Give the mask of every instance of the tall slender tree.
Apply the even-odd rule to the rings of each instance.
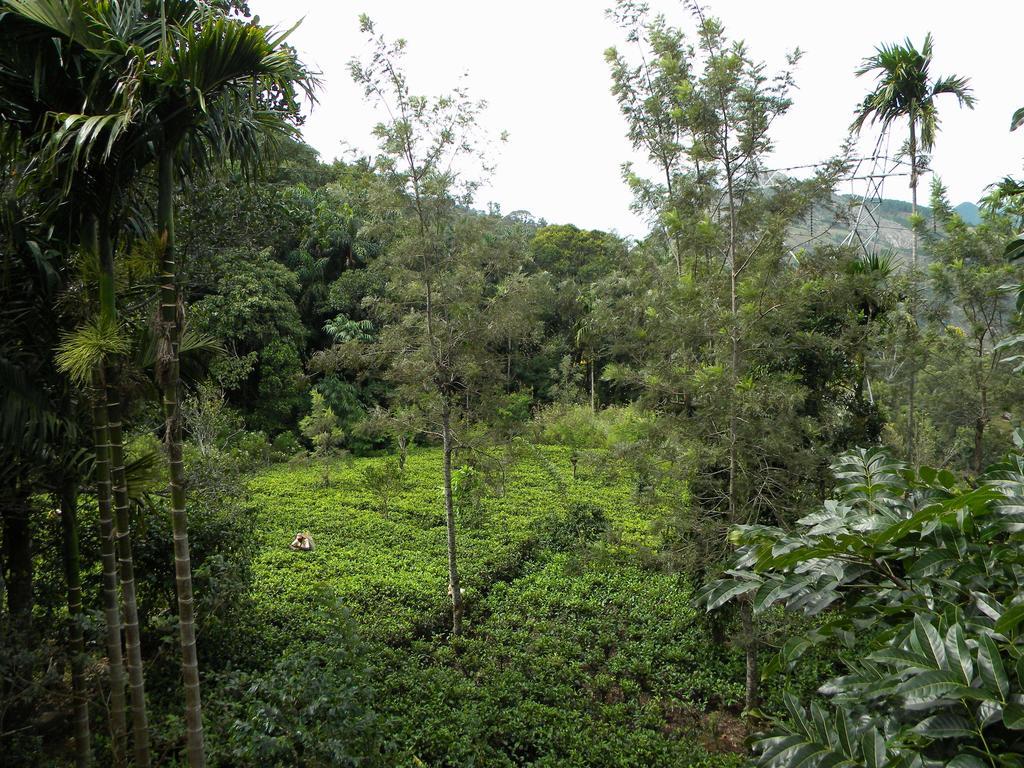
[[[471,99],[463,87],[433,99],[413,94],[400,61],[406,43],[401,40],[390,42],[376,32],[370,19],[363,15],[360,24],[372,47],[368,62],[351,61],[352,78],[363,87],[366,97],[386,112],[386,118],[374,129],[383,150],[378,162],[386,181],[391,210],[400,212],[400,238],[380,261],[389,283],[388,296],[374,307],[386,326],[367,353],[396,385],[395,405],[417,405],[423,412],[431,435],[441,440],[444,508],[453,635],[461,633],[464,607],[458,556],[456,514],[453,498],[453,457],[462,428],[489,397],[506,391],[510,337],[530,328],[535,283],[520,270],[527,244],[510,231],[496,231],[488,239],[481,228],[496,222],[476,220],[464,213],[489,166],[483,149],[486,138],[477,120],[485,104]]]
[[[918,209],[917,200],[918,182],[921,171],[920,154],[933,151],[939,124],[937,97],[948,94],[955,97],[960,105],[973,109],[975,101],[967,78],[955,75],[933,79],[930,72],[934,48],[933,37],[928,32],[919,51],[908,37],[903,44],[889,43],[878,46],[874,55],[867,57],[856,71],[857,76],[874,74],[877,82],[874,90],[868,93],[857,110],[850,129],[859,133],[866,124],[879,123],[884,132],[895,123],[906,120],[908,125],[908,151],[910,162],[910,185],[912,200],[912,282],[918,266]],[[916,441],[916,365],[911,361],[908,386],[907,454],[910,462],[915,463]],[[911,316],[915,312],[912,296]]]
[[[163,390],[171,481],[172,511],[190,765],[203,765],[202,727],[181,454],[178,353],[184,317],[179,308],[174,257],[173,210],[176,174],[200,169],[220,158],[238,160],[247,168],[255,167],[270,138],[292,134],[298,118],[297,89],[310,91],[313,81],[284,42],[286,35],[230,16],[205,3],[187,2],[172,4],[149,2],[95,4],[77,0],[4,0],[11,10],[62,39],[68,50],[81,51],[93,77],[71,78],[74,84],[86,83],[93,100],[83,99],[71,109],[49,110],[62,116],[49,144],[51,165],[77,170],[80,163],[114,171],[114,182],[125,182],[114,161],[121,147],[131,159],[142,153],[141,164],[156,161],[158,169],[157,225],[162,242],[159,335],[163,342],[159,370]],[[107,353],[118,340],[118,325],[113,304],[112,195],[108,194],[93,212],[100,272],[98,317],[78,340],[79,361],[89,357],[82,342],[91,336],[93,353]],[[122,449],[109,438],[120,436],[119,409],[106,413],[111,370],[96,371],[96,394],[103,399],[96,411],[98,460],[105,499],[100,508],[115,507],[126,529],[127,496]],[[131,662],[136,763],[149,764],[136,622],[125,616]],[[129,543],[125,529],[117,535],[127,614],[133,614],[134,594]],[[69,193],[77,176],[68,173],[64,191]],[[74,365],[74,351],[69,344],[69,365]]]
[[[631,135],[657,136],[645,127],[671,124],[672,145],[678,145],[672,170],[673,195],[659,182],[629,177],[639,204],[655,216],[655,231],[643,247],[633,249],[626,271],[637,287],[602,301],[621,315],[613,327],[626,329],[616,341],[615,357],[631,362],[608,366],[606,376],[620,386],[634,386],[660,415],[662,449],[669,455],[685,444],[700,463],[688,480],[701,538],[724,543],[723,526],[788,513],[789,491],[806,483],[814,440],[798,426],[808,389],[784,360],[794,354],[777,347],[782,325],[801,322],[786,291],[800,276],[787,266],[787,230],[816,200],[827,199],[843,159],[826,164],[819,175],[806,182],[780,181],[765,189],[765,158],[772,149],[771,126],[790,109],[798,50],[789,56],[786,68],[770,78],[739,41],[730,41],[722,24],[695,3],[688,4],[697,28],[692,37],[658,19],[636,18],[640,4],[621,2],[616,13],[628,41],[640,42],[641,65],[631,65],[624,55],[610,54],[613,82]],[[756,706],[759,682],[757,629],[749,606],[741,606],[746,667],[746,704]],[[710,568],[724,552],[703,542],[700,567]],[[678,240],[664,235],[665,225],[686,235]]]
[[[874,55],[865,59],[856,71],[857,76],[873,74],[877,81],[875,89],[868,94],[857,109],[851,129],[859,133],[866,124],[879,123],[883,131],[888,130],[894,122],[908,121],[908,150],[910,162],[910,184],[912,199],[912,216],[917,217],[917,191],[921,169],[919,160],[921,154],[933,151],[940,122],[936,101],[941,95],[950,95],[956,98],[960,106],[973,109],[975,100],[967,78],[955,75],[932,79],[930,71],[934,50],[934,40],[928,32],[919,51],[908,37],[903,44],[891,43],[878,46]],[[915,230],[912,248],[912,266],[917,269],[917,235]]]
[[[170,475],[170,491],[181,652],[186,702],[187,752],[190,767],[205,765],[193,595],[188,540],[180,407],[181,382],[179,352],[184,324],[184,310],[178,283],[179,270],[174,231],[174,200],[180,175],[201,170],[216,159],[233,159],[250,169],[259,165],[261,155],[272,150],[272,140],[293,135],[299,118],[299,91],[312,98],[317,80],[300,64],[293,49],[284,44],[288,33],[277,33],[266,27],[225,16],[206,7],[185,3],[169,14],[161,3],[162,34],[158,48],[152,52],[155,63],[151,79],[156,91],[148,107],[158,161],[157,231],[161,246],[158,333],[159,344],[158,377],[162,392]]]
[[[859,133],[866,124],[879,123],[885,132],[894,124],[905,120],[909,129],[907,144],[910,161],[910,208],[913,231],[910,249],[910,263],[913,270],[918,269],[918,181],[921,175],[921,154],[932,152],[939,127],[939,116],[936,100],[941,95],[948,94],[955,97],[959,105],[974,109],[975,99],[967,78],[952,75],[933,80],[930,72],[934,42],[930,32],[919,50],[907,39],[902,43],[887,43],[880,45],[872,55],[865,58],[856,72],[858,77],[873,74],[878,83],[859,105],[850,128]],[[908,460],[913,464],[915,451],[915,397],[918,373],[912,359],[907,382],[907,418],[906,451]],[[915,314],[912,304],[910,314]]]

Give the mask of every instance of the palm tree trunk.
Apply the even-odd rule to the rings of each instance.
[[[96,487],[100,534],[102,571],[102,592],[106,629],[105,639],[111,687],[110,704],[110,724],[114,766],[124,766],[126,762],[125,746],[127,729],[125,699],[125,679],[121,641],[121,620],[118,595],[118,579],[114,529],[112,515],[112,494],[109,439],[105,398],[105,385],[98,370],[93,377],[93,423],[96,463]]]
[[[128,492],[126,480],[120,404],[115,389],[111,386],[108,390],[108,427],[110,438],[111,471],[115,512],[115,537],[124,609],[125,637],[132,723],[134,761],[138,768],[147,768],[150,764],[150,738],[146,708],[140,634],[134,576],[134,569],[130,533],[130,518]]]
[[[180,374],[178,353],[180,340],[181,322],[177,296],[173,209],[174,177],[173,148],[166,148],[161,152],[159,165],[158,229],[162,239],[159,338],[159,377],[163,393],[163,406],[165,421],[165,437],[169,459],[172,524],[179,617],[179,636],[182,655],[182,670],[185,692],[188,761],[190,768],[202,768],[205,764],[199,672],[195,634],[195,618],[188,536],[179,403]]]
[[[62,485],[60,495],[60,507],[63,538],[63,557],[65,570],[71,652],[71,672],[74,701],[73,727],[75,750],[75,768],[87,768],[92,762],[90,725],[89,718],[89,701],[86,689],[85,668],[87,662],[83,628],[83,614],[77,510],[78,480],[67,479]]]
[[[114,532],[124,610],[125,644],[130,697],[134,761],[139,768],[148,768],[150,761],[148,721],[146,709],[141,647],[130,532],[130,518],[124,460],[123,434],[119,396],[115,387],[113,369],[108,366],[104,379],[110,468],[115,519]],[[100,314],[113,320],[116,316],[115,275],[113,244],[105,211],[98,221],[97,231],[100,268]]]
[[[444,474],[444,496],[447,532],[447,542],[450,589],[452,602],[452,634],[458,636],[461,632],[463,609],[463,601],[457,564],[456,531],[452,495],[452,476],[451,461],[453,445],[450,423],[450,407],[446,395],[441,395],[444,399],[442,407],[442,427]]]
[[[917,172],[917,152],[916,129],[915,118],[913,112],[911,112],[910,137],[910,149],[911,163],[910,182],[912,197],[912,225],[916,218],[918,210],[917,199],[917,187],[918,183]],[[917,251],[918,241],[917,231],[916,227],[912,227],[912,266],[915,271],[918,265]]]

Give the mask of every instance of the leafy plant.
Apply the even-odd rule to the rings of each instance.
[[[845,672],[819,689],[828,702],[812,702],[808,709],[793,697],[786,698],[788,717],[756,744],[758,766],[952,766],[956,768],[1024,765],[1024,662],[1022,581],[1024,577],[1024,456],[1014,453],[979,479],[976,487],[960,486],[951,472],[922,467],[916,472],[878,450],[859,450],[841,456],[832,467],[837,481],[836,496],[816,512],[801,519],[795,532],[759,525],[739,526],[730,534],[739,551],[725,576],[707,586],[698,598],[711,610],[731,600],[749,599],[758,613],[782,603],[788,609],[827,617],[821,627],[785,642],[774,667],[792,663],[810,646],[833,638],[846,647]]]
[[[330,486],[329,468],[326,459],[333,454],[336,448],[342,441],[344,436],[342,430],[338,426],[338,420],[332,408],[326,402],[322,394],[314,390],[311,394],[312,400],[311,412],[300,421],[300,429],[305,437],[312,443],[314,455],[320,460],[323,470],[322,481],[325,488]]]
[[[375,496],[380,513],[386,520],[389,516],[390,505],[394,497],[400,490],[402,486],[402,471],[397,460],[389,458],[380,463],[370,463],[363,467],[362,476],[365,487]]]

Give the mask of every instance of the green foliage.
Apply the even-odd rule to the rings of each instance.
[[[397,460],[390,458],[382,462],[374,462],[363,467],[362,472],[363,481],[367,489],[376,497],[379,511],[384,518],[388,518],[392,499],[402,488],[402,471]]]
[[[260,472],[250,484],[251,502],[259,514],[262,551],[257,562],[257,592],[262,596],[258,622],[270,628],[264,635],[269,649],[312,638],[325,639],[317,609],[318,589],[326,586],[334,598],[340,598],[358,623],[363,636],[371,640],[399,640],[413,635],[417,627],[433,627],[444,618],[448,604],[446,593],[447,575],[440,450],[418,450],[409,453],[401,486],[389,500],[387,520],[380,514],[380,498],[366,482],[365,469],[382,463],[380,459],[357,459],[347,464],[330,463],[332,482],[330,489],[319,489],[317,468],[277,466]],[[504,496],[488,495],[481,499],[481,516],[498,524],[460,529],[460,551],[467,594],[484,588],[501,574],[516,574],[539,542],[541,524],[553,511],[566,509],[567,499],[562,498],[539,463],[523,461],[510,468]],[[634,519],[621,489],[588,482],[588,492],[612,520]],[[313,552],[297,553],[287,548],[295,533],[308,529],[317,545]],[[547,452],[567,473],[568,463],[564,453],[553,448]]]
[[[579,562],[565,553],[550,560],[519,580],[496,584],[480,606],[485,618],[456,649],[425,641],[384,656],[393,667],[380,688],[401,753],[414,755],[429,765],[511,766],[524,764],[570,766],[741,766],[743,757],[730,751],[740,747],[741,738],[724,745],[716,741],[713,718],[704,714],[742,698],[742,688],[731,681],[737,658],[730,650],[714,646],[689,604],[690,590],[675,576],[647,571],[624,558]]]
[[[317,391],[313,391],[311,395],[311,412],[300,421],[300,429],[305,437],[311,442],[315,454],[320,457],[329,456],[338,445],[342,442],[344,435],[338,424],[337,417],[322,395]]]
[[[100,367],[118,357],[124,356],[130,351],[130,343],[121,324],[114,318],[102,314],[80,328],[66,334],[62,340],[55,359],[58,369],[80,385],[87,384],[92,376]]]
[[[330,644],[306,648],[283,657],[264,671],[229,671],[208,678],[207,712],[209,761],[212,765],[235,766],[363,766],[383,764],[380,760],[385,742],[372,705],[373,698],[362,650],[352,630],[350,621],[339,620],[338,632]]]
[[[334,412],[319,392],[315,390],[311,393],[311,412],[300,421],[299,426],[302,433],[312,445],[314,455],[320,460],[322,469],[321,482],[325,488],[331,483],[329,466],[326,460],[333,455],[344,439],[344,433],[338,425],[338,420]]]
[[[269,430],[290,422],[301,403],[303,388],[300,353],[307,333],[295,303],[299,288],[298,278],[286,267],[273,259],[268,249],[258,251],[232,250],[218,253],[211,266],[212,273],[208,278],[213,289],[193,304],[190,315],[197,329],[221,340],[228,352],[214,361],[210,372],[237,404],[254,413],[254,425]]]
[[[742,696],[737,649],[711,640],[708,627],[690,605],[691,591],[684,578],[637,565],[638,531],[649,536],[652,515],[631,505],[629,485],[585,477],[578,480],[573,497],[564,494],[543,463],[551,462],[559,479],[569,473],[568,449],[551,447],[525,453],[508,468],[504,494],[479,497],[481,524],[460,528],[460,555],[468,607],[466,633],[453,643],[430,631],[444,628],[449,609],[438,448],[410,452],[400,489],[390,498],[387,518],[380,514],[380,498],[366,478],[395,476],[393,459],[359,459],[333,469],[335,481],[327,491],[316,488],[309,468],[277,466],[258,473],[249,486],[263,550],[256,560],[254,626],[259,658],[296,655],[334,642],[338,629],[329,607],[339,600],[367,642],[379,726],[394,746],[387,764],[505,766],[527,762],[581,766],[593,764],[739,766],[741,738],[720,736],[715,723],[723,720],[743,730],[729,710]],[[313,552],[297,553],[287,548],[295,530],[310,530],[318,546]],[[483,477],[482,469],[465,476]]]
[[[844,658],[845,673],[821,687],[829,703],[813,703],[809,712],[793,699],[787,700],[788,719],[777,723],[777,732],[759,741],[759,765],[788,766],[798,759],[808,765],[996,765],[1021,751],[1019,702],[1024,684],[1012,670],[1020,671],[1021,577],[1024,567],[1020,544],[1024,457],[1014,453],[979,479],[976,487],[962,487],[950,472],[923,467],[915,472],[881,452],[861,450],[844,455],[834,465],[838,495],[821,510],[802,519],[794,533],[763,526],[740,526],[730,536],[739,549],[727,575],[706,587],[699,598],[711,609],[746,595],[758,612],[777,604],[814,616],[832,608],[823,626],[784,645],[779,662],[794,663],[809,644],[835,638],[850,650]]]
[[[337,418],[338,425],[344,434],[347,445],[352,449],[357,451],[365,447],[365,443],[359,439],[360,435],[359,424],[366,416],[366,409],[360,397],[360,391],[356,386],[336,375],[327,375],[315,387],[315,391],[321,394],[325,401]]]
[[[295,456],[303,450],[301,445],[294,433],[290,432],[282,432],[274,438],[271,444],[271,459],[274,461],[285,461]]]

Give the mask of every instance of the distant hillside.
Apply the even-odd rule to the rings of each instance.
[[[859,214],[860,198],[847,195],[835,195],[830,205],[817,205],[808,216],[791,230],[789,245],[794,248],[811,246],[824,243],[843,243],[850,237]],[[883,199],[876,212],[878,222],[877,231],[869,216],[862,214],[857,229],[859,236],[867,241],[873,239],[884,248],[890,249],[905,260],[909,260],[913,238],[910,223],[912,205],[909,201]],[[953,208],[969,226],[976,226],[981,220],[978,207],[974,203],[964,202]],[[918,205],[919,213],[928,221],[932,216],[932,209],[927,206]]]
[[[964,202],[953,208],[968,225],[975,226],[981,222],[980,211],[977,205],[968,202]]]

